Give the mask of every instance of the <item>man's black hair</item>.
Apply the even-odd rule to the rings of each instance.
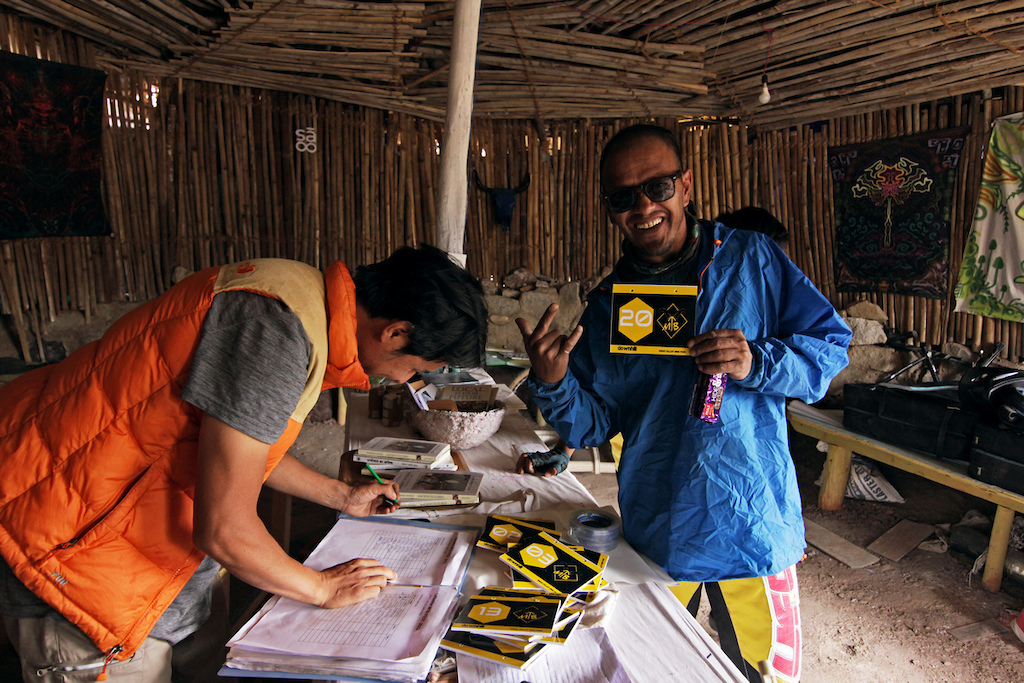
[[[614,154],[628,148],[638,140],[652,138],[662,141],[669,147],[682,166],[682,154],[680,145],[676,136],[673,132],[661,126],[650,124],[635,124],[618,131],[606,144],[601,154],[599,169],[603,188],[606,161]]]
[[[421,245],[417,248],[401,247],[382,262],[357,267],[354,274],[357,301],[372,318],[409,322],[413,326],[409,342],[401,352],[458,367],[480,367],[484,362],[487,331],[487,313],[481,284],[463,268],[452,261],[445,252],[430,245]]]
[[[723,213],[716,217],[716,221],[733,228],[749,230],[763,233],[780,245],[784,245],[788,240],[788,232],[785,226],[771,213],[765,209],[755,206],[747,206],[731,212]]]

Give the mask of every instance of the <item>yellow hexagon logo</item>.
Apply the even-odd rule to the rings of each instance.
[[[491,601],[493,602],[482,603],[477,605],[472,608],[469,614],[470,618],[480,623],[489,623],[506,618],[510,611],[509,607],[500,603]]]
[[[618,316],[618,331],[635,343],[644,337],[652,333],[654,328],[654,309],[639,298],[635,298],[620,308]]]
[[[546,567],[557,560],[557,555],[551,546],[538,543],[533,543],[524,549],[521,554],[524,564],[541,568]]]
[[[507,525],[497,525],[492,528],[489,535],[496,543],[508,546],[516,543],[521,538],[522,534],[520,530],[514,526],[505,524]]]

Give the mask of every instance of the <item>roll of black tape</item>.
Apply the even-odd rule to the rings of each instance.
[[[589,550],[602,553],[610,551],[617,545],[621,530],[621,524],[617,516],[604,510],[589,509],[576,511],[572,515],[567,535],[570,541]]]

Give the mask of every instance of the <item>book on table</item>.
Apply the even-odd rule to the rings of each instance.
[[[547,646],[564,644],[580,621],[581,609],[567,607],[567,595],[546,594],[538,590],[519,590],[494,587],[485,587],[469,601],[455,618],[450,629],[441,642],[442,646],[455,652],[493,660],[524,670],[539,657]]]
[[[415,469],[406,469],[396,472],[392,481],[398,485],[400,497],[403,503],[414,501],[434,501],[436,505],[442,501],[456,499],[463,503],[479,502],[479,491],[483,478],[483,472],[440,471]]]
[[[304,563],[318,571],[361,557],[369,557],[394,570],[399,577],[384,587],[377,598],[335,609],[326,609],[275,596],[228,641],[229,651],[223,675],[241,677],[265,677],[270,673],[301,674],[301,678],[335,678],[342,676],[401,683],[425,680],[453,613],[458,609],[460,592],[479,532],[475,527],[459,527],[407,521],[342,517]]]
[[[357,455],[380,457],[397,460],[431,462],[444,455],[450,453],[451,447],[446,443],[415,439],[382,436],[373,438],[358,449]]]
[[[586,557],[582,550],[561,542],[558,538],[546,531],[531,532],[523,534],[517,545],[511,547],[498,558],[524,579],[550,592],[571,594],[583,590],[591,590],[600,585],[607,557],[597,552],[595,561]]]
[[[370,465],[376,472],[411,468],[453,471],[460,469],[453,456],[453,452],[449,450],[432,461],[422,460],[413,460],[402,458],[393,458],[384,456],[368,455],[357,451],[352,457],[352,461]],[[369,475],[369,470],[364,474]]]

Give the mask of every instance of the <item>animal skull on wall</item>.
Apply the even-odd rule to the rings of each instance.
[[[525,178],[514,188],[490,188],[484,185],[474,168],[473,173],[474,181],[477,187],[491,196],[497,222],[501,225],[503,231],[508,232],[511,226],[516,196],[527,189],[530,183],[530,173],[526,174]]]

